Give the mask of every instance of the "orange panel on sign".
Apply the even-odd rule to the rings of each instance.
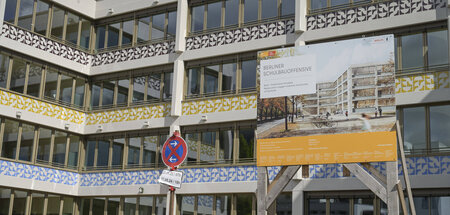
[[[257,166],[301,165],[312,164],[347,163],[366,162],[370,162],[393,161],[397,160],[396,131],[384,131],[382,132],[372,132],[328,135],[310,136],[302,136],[281,138],[261,139],[257,139]]]

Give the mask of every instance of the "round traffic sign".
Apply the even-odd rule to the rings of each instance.
[[[162,159],[165,165],[172,168],[176,167],[183,163],[187,156],[188,152],[188,148],[186,143],[182,137],[180,137],[178,132],[174,132],[172,136],[167,139],[162,148]]]

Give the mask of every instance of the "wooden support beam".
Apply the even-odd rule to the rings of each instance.
[[[257,184],[257,191],[256,189],[257,197],[257,215],[266,215],[265,197],[267,193],[267,184],[268,182],[267,171],[266,167],[257,167],[257,179],[258,177]]]
[[[284,171],[278,173],[276,177],[269,186],[266,197],[265,196],[265,201],[264,205],[266,210],[272,205],[277,197],[283,190],[285,188],[292,178],[297,172],[301,167],[302,166],[288,166],[287,168],[283,167],[282,170]]]
[[[381,173],[376,169],[369,163],[361,163],[361,165],[365,167],[369,172],[373,174],[373,176],[379,180],[385,185],[387,184],[387,181],[386,176]]]
[[[363,168],[359,165],[354,163],[350,163],[348,164],[344,164],[345,167],[352,173],[364,184],[382,200],[387,203],[387,195],[386,188]]]
[[[404,215],[408,214],[407,209],[405,198],[403,190],[401,181],[399,181],[397,185],[398,194],[399,196],[400,202],[402,209]]]
[[[411,185],[409,179],[409,173],[407,167],[406,160],[404,152],[404,147],[401,130],[400,125],[398,119],[396,122],[397,135],[398,139],[398,147],[400,151],[400,158],[402,166],[403,174],[405,182],[405,184],[409,201],[411,215],[416,215],[415,207],[413,199],[413,197],[411,189]]]
[[[386,190],[387,194],[387,202],[384,202],[387,204],[388,212],[389,215],[398,215],[399,213],[399,201],[397,187],[398,181],[398,162],[396,161],[388,161],[390,162],[386,162],[387,182]]]

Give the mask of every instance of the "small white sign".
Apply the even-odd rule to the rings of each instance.
[[[163,184],[177,188],[181,188],[183,173],[184,172],[179,171],[175,171],[163,170],[162,174],[161,174],[159,179],[159,183]]]
[[[297,56],[287,57],[265,60],[261,60],[260,65],[260,98],[269,98],[299,95],[316,93],[316,62],[315,55],[301,55]]]

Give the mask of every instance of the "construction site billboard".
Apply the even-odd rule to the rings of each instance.
[[[397,160],[396,135],[395,128],[396,117],[395,94],[394,35],[378,36],[263,51],[258,53],[258,91],[257,166],[296,165],[364,162],[392,161]]]

